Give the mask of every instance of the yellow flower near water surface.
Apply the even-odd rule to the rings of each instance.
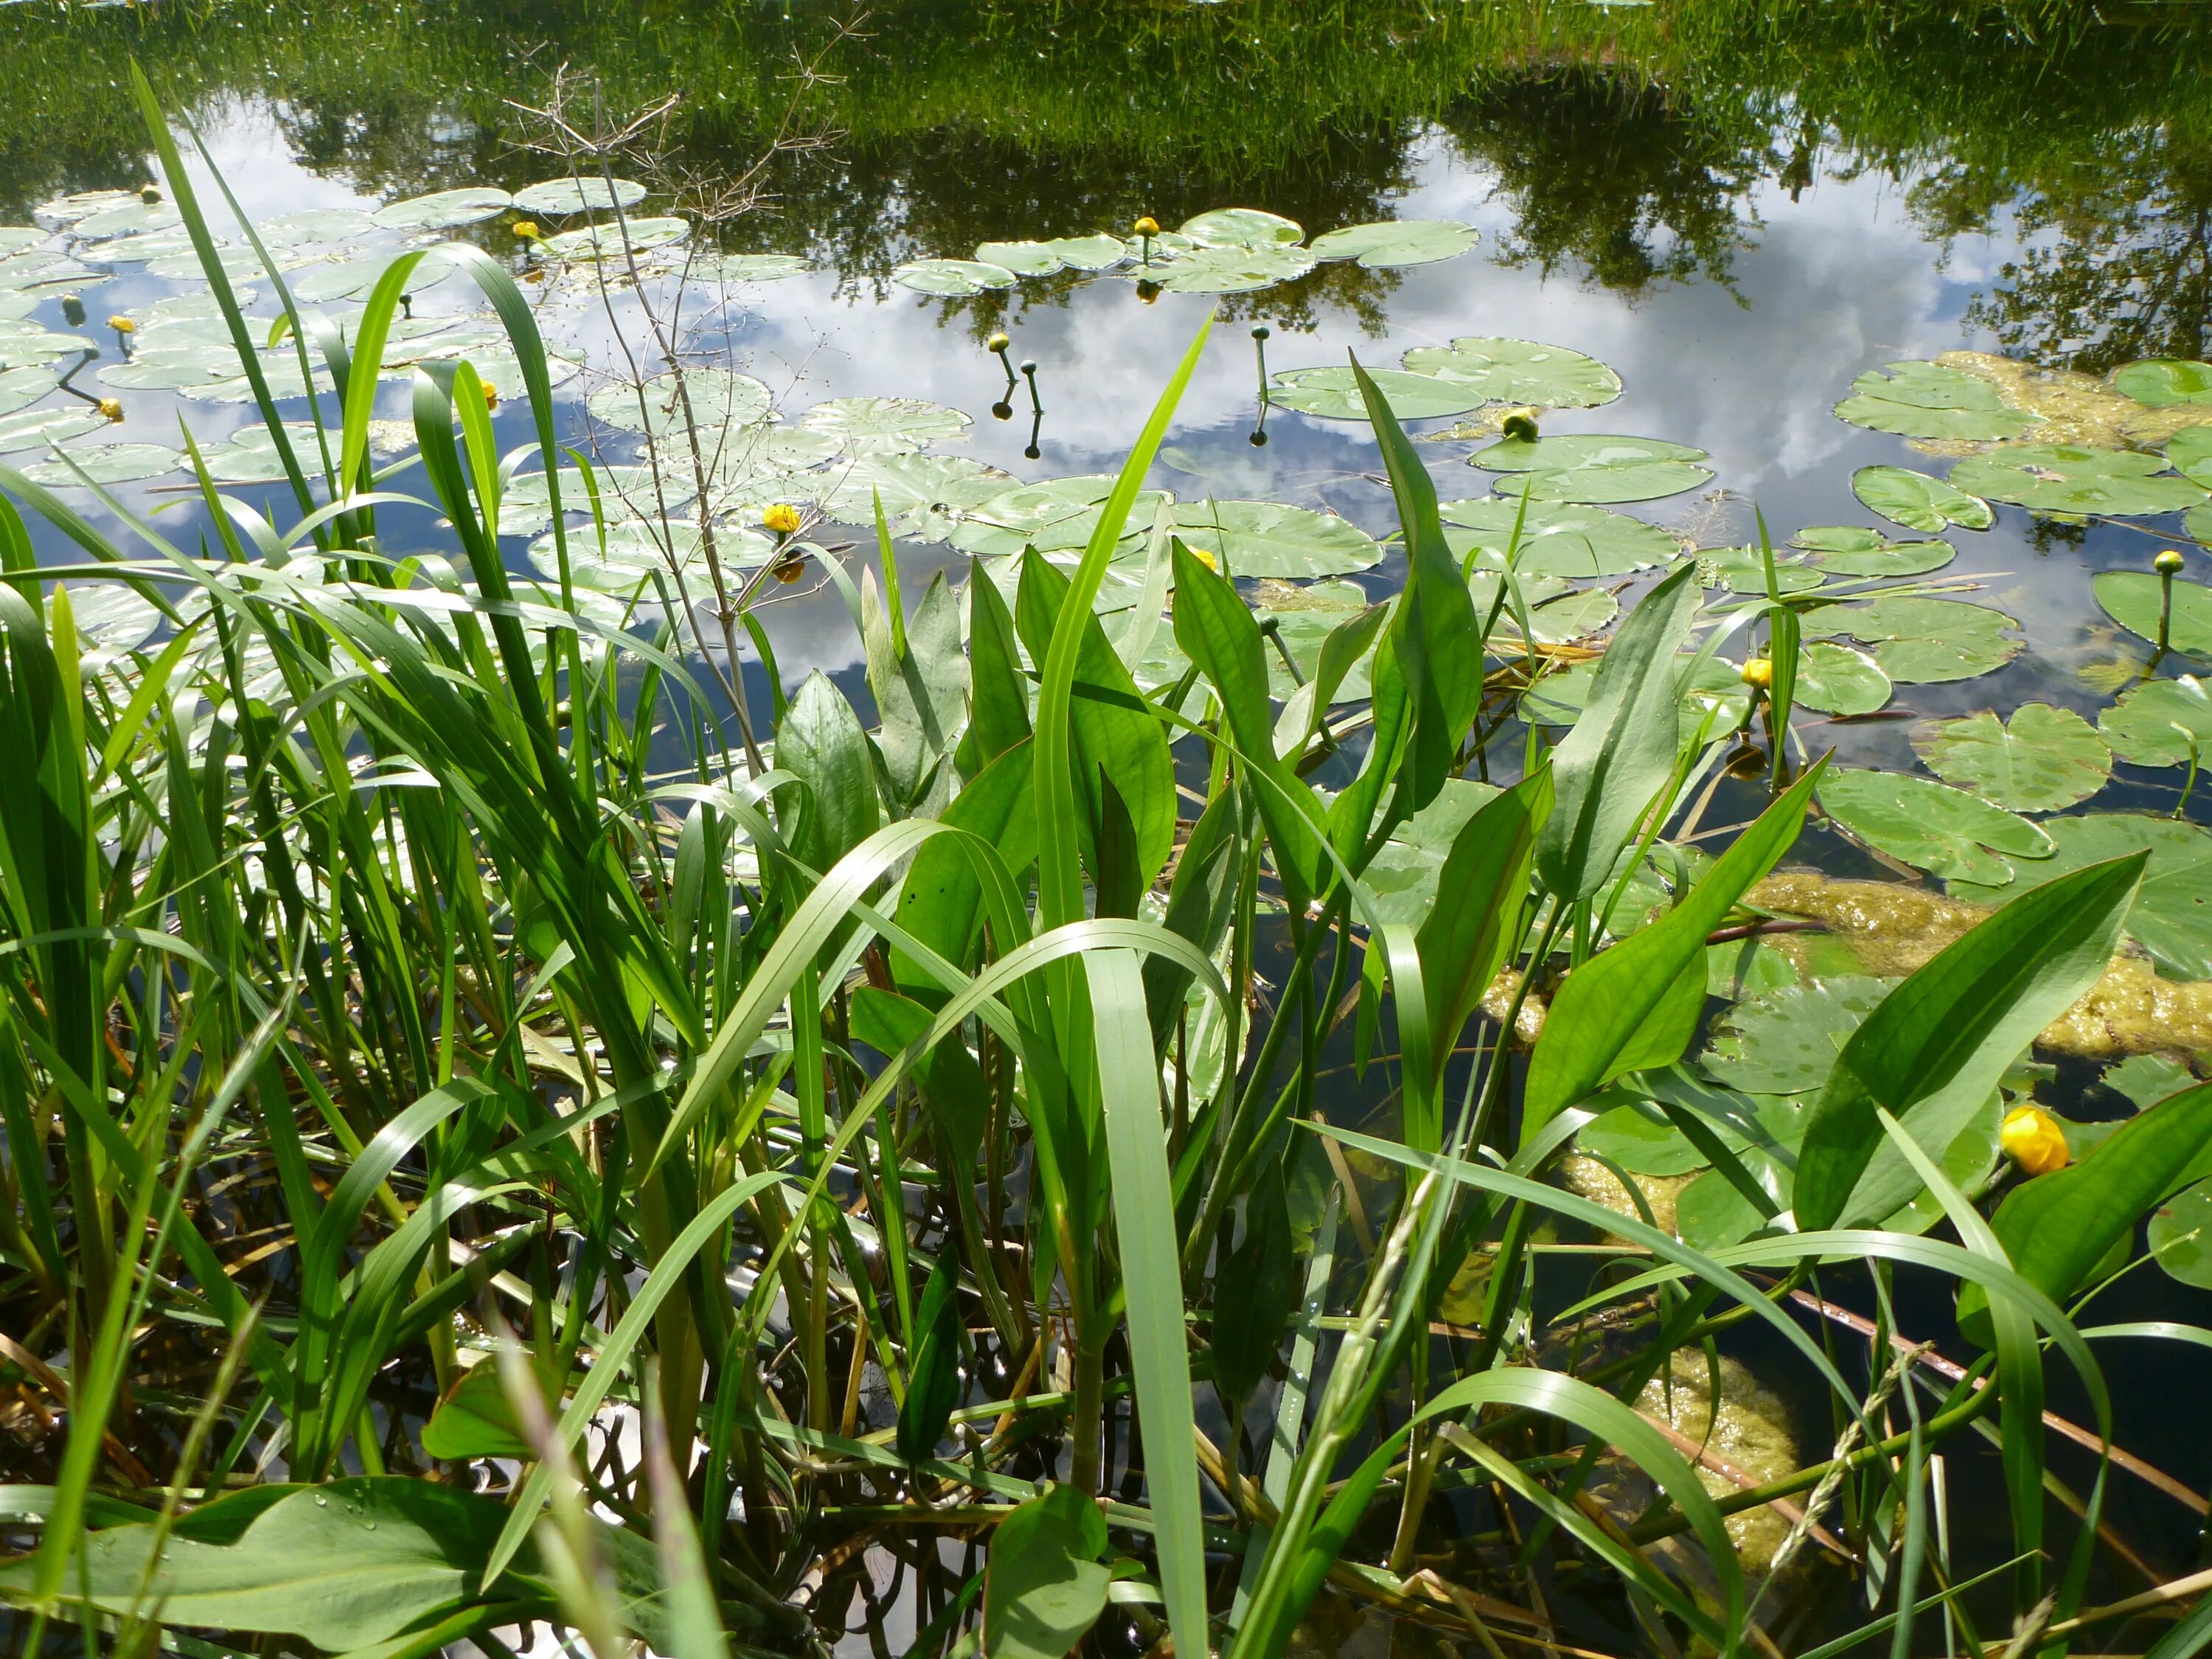
[[[121,422],[125,418],[124,408],[119,399],[106,397],[99,400],[96,405],[97,412],[111,422]]]
[[[2063,1129],[2056,1119],[2039,1108],[2029,1106],[2014,1109],[2003,1117],[1999,1139],[2002,1151],[2029,1176],[2039,1176],[2066,1167],[2071,1158]]]
[[[1159,234],[1159,225],[1152,216],[1145,216],[1136,220],[1133,228],[1133,233],[1139,237],[1148,238]]]
[[[117,333],[126,335],[135,332],[136,327],[135,321],[126,314],[112,314],[108,319],[108,326]]]
[[[513,225],[513,233],[518,239],[526,241],[535,241],[542,239],[539,228],[534,222],[527,220],[519,220]]]
[[[1193,556],[1209,568],[1218,573],[1219,568],[1218,559],[1214,554],[1204,549],[1193,547],[1188,549]]]
[[[2154,569],[2162,575],[2176,574],[2184,568],[2184,556],[2178,549],[2167,548],[2156,555],[2154,561]]]
[[[1751,658],[1745,662],[1741,668],[1740,676],[1742,683],[1758,690],[1768,690],[1772,683],[1773,666],[1771,659],[1765,658]]]
[[[769,507],[763,512],[762,521],[763,527],[781,536],[787,536],[798,532],[801,524],[801,516],[797,507],[789,503],[779,502]]]

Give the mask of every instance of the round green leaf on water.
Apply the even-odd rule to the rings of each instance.
[[[2161,610],[2163,578],[2154,574],[2137,571],[2104,571],[2093,577],[2093,592],[2102,609],[2123,627],[2148,641],[2157,641]],[[2171,614],[2167,641],[2172,648],[2192,656],[2212,657],[2212,587],[2177,579],[2172,582]]]
[[[1180,293],[1222,294],[1253,291],[1304,276],[1316,263],[1310,252],[1294,245],[1261,245],[1249,247],[1235,245],[1203,245],[1164,264],[1157,261],[1148,270],[1132,266],[1127,274],[1157,282],[1165,290]]]
[[[1806,617],[1803,631],[1808,637],[1851,637],[1872,647],[1876,662],[1893,682],[1929,684],[1972,678],[2002,666],[2021,650],[2022,642],[2006,635],[2018,625],[2009,617],[1990,608],[1953,599],[1885,594],[1865,605],[1816,610]]]
[[[392,202],[371,213],[370,219],[380,228],[404,231],[425,231],[458,227],[495,216],[512,205],[514,198],[505,190],[495,187],[476,186],[441,191]]]
[[[1045,554],[1080,550],[1086,544],[1115,481],[1108,475],[1084,475],[1023,485],[999,493],[963,514],[952,538],[955,548],[988,558],[1015,555],[1031,544]],[[1162,490],[1140,491],[1116,539],[1124,540],[1149,532],[1159,504],[1173,498]]]
[[[2212,424],[2183,427],[2168,440],[2164,448],[2169,462],[2175,471],[2199,484],[2212,487]]]
[[[1968,529],[1988,529],[1994,522],[1994,514],[1987,501],[1926,474],[1899,466],[1881,465],[1859,468],[1852,477],[1854,495],[1871,511],[1895,522],[1932,535],[1954,524]]]
[[[727,253],[708,252],[694,254],[685,273],[690,281],[728,285],[782,280],[805,273],[811,266],[804,257],[781,253]]]
[[[32,465],[22,471],[32,482],[52,487],[78,486],[86,481],[103,484],[132,482],[173,471],[185,459],[181,452],[166,446],[145,443],[126,443],[71,452],[76,467],[58,459]]]
[[[939,296],[965,297],[990,289],[1012,287],[1018,274],[1004,267],[979,261],[933,258],[909,262],[895,268],[890,277],[896,283],[919,292]]]
[[[1722,588],[1732,592],[1762,594],[1767,591],[1765,555],[1759,546],[1698,548],[1694,553],[1700,586]],[[1804,592],[1820,586],[1826,579],[1824,572],[1784,553],[1777,553],[1773,559],[1775,586],[1782,594]]]
[[[1799,982],[1735,1005],[1717,1020],[1712,1040],[1698,1061],[1701,1070],[1727,1086],[1751,1094],[1795,1095],[1818,1089],[1826,1081],[1842,1047],[1891,988],[1884,981],[1863,976],[1836,976]]]
[[[1862,651],[1832,641],[1814,640],[1802,647],[1793,696],[1795,704],[1836,716],[1862,716],[1876,712],[1887,703],[1894,688],[1874,658]]]
[[[1698,463],[1708,459],[1705,451],[1659,440],[1608,434],[1579,434],[1553,437],[1506,439],[1470,456],[1470,465],[1505,474],[1494,487],[1502,496],[1527,493],[1533,501],[1613,503],[1661,498],[1704,485],[1714,474]]]
[[[2212,836],[2193,823],[2130,813],[2097,813],[2055,818],[2045,826],[2056,849],[2054,857],[2039,864],[2021,866],[2013,890],[2041,884],[2075,869],[2148,848],[2150,855],[2141,889],[2124,927],[2169,977],[2191,981],[2212,979]],[[1953,884],[1953,896],[1977,902],[1998,902],[2012,895],[1964,884]]]
[[[1536,605],[1530,612],[1530,629],[1537,643],[1554,646],[1585,638],[1609,626],[1620,614],[1621,605],[1614,594],[1602,588],[1579,589],[1559,598]],[[1501,624],[1510,629],[1514,623],[1510,610],[1501,616]]]
[[[1400,826],[1370,861],[1364,876],[1373,893],[1379,918],[1385,922],[1419,922],[1434,908],[1441,871],[1455,839],[1471,817],[1500,792],[1493,786],[1468,780],[1448,778],[1434,799]]]
[[[2191,1185],[2158,1206],[2148,1218],[2145,1238],[2150,1254],[2167,1275],[2182,1283],[2202,1288],[2212,1288],[2212,1178]]]
[[[1128,254],[1127,247],[1120,239],[1103,233],[1086,236],[1054,238],[1045,243],[1068,268],[1084,270],[1103,270],[1119,264]]]
[[[1000,267],[1020,276],[1043,276],[1061,270],[1063,262],[1060,253],[1049,243],[1033,240],[984,242],[975,250],[974,261]]]
[[[2191,759],[2193,744],[2200,757],[2212,749],[2212,690],[2194,676],[2185,675],[2174,679],[2148,681],[2123,694],[2117,704],[2099,714],[2099,731],[2115,754],[2135,765],[2182,766]]]
[[[1462,381],[1480,391],[1486,400],[1557,408],[1584,408],[1602,405],[1620,396],[1620,378],[1601,362],[1567,348],[1504,337],[1461,337],[1446,347],[1421,347],[1407,351],[1403,361],[1407,369]]]
[[[1657,1115],[1656,1109],[1625,1104],[1602,1110],[1577,1133],[1576,1144],[1585,1154],[1608,1159],[1633,1174],[1662,1178],[1688,1174],[1708,1166],[1708,1160],[1672,1122]],[[1594,1109],[1619,1093],[1610,1091],[1589,1103]]]
[[[278,216],[257,223],[256,229],[264,245],[273,251],[297,247],[303,252],[361,239],[375,228],[371,216],[354,210],[330,208],[307,210]]]
[[[1865,551],[1836,551],[1816,554],[1814,562],[1825,570],[1838,576],[1862,579],[1894,579],[1930,573],[1948,564],[1956,556],[1955,549],[1947,541],[1931,539],[1899,543],[1884,542],[1879,548]]]
[[[1913,740],[1923,762],[1940,777],[1997,805],[2018,812],[2053,812],[2092,797],[2110,778],[2111,753],[2095,729],[2073,710],[2032,702],[2017,708],[2007,721],[1987,711],[1941,722]]]
[[[1954,486],[1991,500],[2010,501],[2041,512],[2136,515],[2178,511],[2206,501],[2205,490],[2183,478],[2163,475],[2166,462],[2162,456],[2083,446],[2017,445],[1961,460],[1950,474]]]
[[[907,454],[936,442],[963,439],[972,421],[963,411],[924,399],[878,397],[849,397],[826,400],[808,409],[799,418],[801,427],[831,436],[844,452],[854,454]]]
[[[109,424],[106,417],[92,410],[52,408],[16,412],[0,417],[0,454],[33,448],[43,449],[48,443],[63,441],[97,430]]]
[[[1353,370],[1347,365],[1291,370],[1275,376],[1267,394],[1270,404],[1324,418],[1367,420],[1368,410]],[[1384,369],[1370,373],[1395,415],[1402,422],[1467,413],[1486,402],[1481,393],[1464,384],[1427,374]]]
[[[1346,574],[1371,568],[1381,561],[1382,549],[1366,532],[1339,516],[1280,503],[1255,501],[1207,501],[1186,504],[1176,509],[1176,531],[1189,547],[1213,554],[1223,561],[1223,568],[1236,577],[1292,579]]]
[[[2163,408],[2180,404],[2212,404],[2212,364],[2193,360],[2152,359],[2129,363],[2116,370],[2112,379],[2116,391],[2149,408]]]
[[[0,371],[45,363],[55,358],[86,350],[93,343],[81,336],[48,331],[35,324],[0,325]]]
[[[2006,407],[1994,384],[1965,372],[1917,360],[1891,363],[1885,370],[1868,370],[1854,381],[1854,394],[1835,406],[1838,417],[1863,428],[1917,439],[1984,441],[2014,438],[2039,422],[2039,417]]]
[[[1471,548],[1480,550],[1480,566],[1501,567],[1517,520],[1521,531],[1514,567],[1518,574],[1574,578],[1607,578],[1672,562],[1681,552],[1680,544],[1670,532],[1627,515],[1593,506],[1530,501],[1523,518],[1519,499],[1492,495],[1446,502],[1438,508],[1453,554],[1462,558]]]
[[[1473,227],[1452,219],[1419,219],[1375,222],[1344,228],[1315,238],[1310,247],[1314,254],[1322,260],[1352,258],[1368,268],[1389,268],[1421,264],[1451,258],[1474,246],[1480,236]]]
[[[1251,249],[1276,248],[1297,245],[1304,239],[1304,229],[1295,222],[1261,210],[1245,208],[1226,208],[1203,213],[1182,223],[1179,233],[1194,243],[1207,246]]]
[[[1820,805],[1840,826],[1875,849],[1936,876],[1998,888],[2014,880],[2014,866],[2008,860],[2049,860],[2053,842],[2038,825],[1956,788],[1912,775],[1866,770],[1835,770],[1827,774],[1817,789]]]
[[[588,397],[585,405],[593,417],[610,425],[655,436],[684,429],[686,412],[703,434],[711,437],[726,427],[750,425],[770,416],[774,397],[766,385],[752,377],[720,368],[701,368],[685,370],[680,386],[676,374],[664,374],[637,386],[617,384],[603,387]]]
[[[0,373],[0,416],[9,415],[27,407],[53,392],[58,385],[58,377],[46,368],[33,366],[14,368]]]
[[[1728,733],[1740,723],[1748,705],[1748,693],[1735,666],[1718,658],[1706,658],[1692,671],[1692,659],[1686,654],[1677,662],[1678,727],[1681,740],[1689,741],[1711,716],[1708,736]],[[1571,726],[1582,714],[1595,678],[1598,660],[1593,658],[1545,675],[1522,694],[1519,713],[1524,720],[1535,724]]]
[[[537,245],[538,252],[550,258],[567,259],[623,259],[629,252],[642,252],[678,243],[690,235],[692,228],[689,221],[676,215],[608,220],[546,237]]]
[[[171,228],[181,223],[181,216],[174,204],[165,202],[149,204],[136,202],[90,215],[76,222],[71,234],[84,240],[100,240]]]
[[[1018,483],[1007,473],[968,457],[930,454],[866,455],[837,475],[839,483],[825,501],[825,511],[841,521],[873,529],[875,505],[879,497],[888,526],[894,535],[925,541],[942,541],[952,535],[960,512],[977,507]]]
[[[618,206],[625,209],[643,199],[647,192],[643,184],[624,179],[608,180],[600,178],[551,179],[528,186],[514,194],[512,205],[519,213],[567,216],[586,211],[609,211]]]
[[[1304,682],[1310,682],[1317,670],[1322,645],[1332,630],[1358,614],[1358,611],[1332,608],[1261,612],[1261,620],[1272,622],[1283,646],[1297,664]],[[1373,656],[1371,647],[1340,684],[1334,700],[1339,704],[1365,700],[1372,692],[1370,676]],[[1268,644],[1264,653],[1272,696],[1288,700],[1301,682],[1293,680],[1273,647]]]

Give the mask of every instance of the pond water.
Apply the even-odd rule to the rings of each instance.
[[[255,223],[283,228],[291,281],[348,326],[378,264],[423,233],[360,218],[434,191],[519,191],[565,173],[538,114],[561,70],[573,125],[613,127],[675,95],[610,168],[653,187],[629,212],[653,220],[744,183],[759,199],[688,246],[786,260],[690,289],[686,362],[753,376],[798,432],[787,468],[725,482],[740,542],[769,500],[831,498],[811,538],[876,569],[864,494],[823,483],[843,467],[887,489],[907,600],[984,547],[1004,489],[1114,471],[1202,319],[1221,316],[1149,480],[1200,522],[1209,502],[1283,504],[1384,538],[1397,523],[1369,426],[1303,412],[1273,375],[1345,364],[1422,370],[1470,337],[1583,353],[1619,376],[1618,397],[1516,396],[1410,422],[1443,501],[1474,503],[1509,473],[1474,465],[1511,404],[1539,405],[1540,445],[1589,434],[1660,441],[1682,487],[1559,486],[1668,533],[1658,557],[1705,550],[1714,599],[1764,587],[1755,544],[1831,526],[1809,575],[1923,574],[1917,600],[1965,599],[2002,616],[1896,612],[1830,647],[1828,703],[1861,716],[1800,715],[1798,757],[1962,785],[2006,811],[1961,824],[1923,796],[1824,803],[1861,836],[1817,827],[1805,844],[1835,874],[1946,878],[1993,902],[2042,834],[2006,814],[2172,812],[2193,780],[2182,702],[2115,748],[2056,714],[2008,734],[1934,723],[2042,704],[2098,722],[2142,677],[2171,682],[2203,658],[2152,658],[2138,595],[2123,628],[2092,580],[2181,548],[2185,582],[2207,578],[2205,491],[2166,473],[2148,498],[2079,498],[2100,512],[2029,511],[2053,471],[1996,478],[1990,442],[2013,436],[2190,460],[2186,376],[2145,403],[2105,378],[2139,359],[2203,360],[2212,339],[2212,33],[2183,5],[1772,4],[1343,4],[1341,0],[886,5],[846,36],[814,5],[354,4],[275,4],[0,9],[0,223],[27,227],[9,311],[28,412],[89,407],[34,380],[76,357],[24,341],[35,324],[98,346],[70,385],[121,402],[121,422],[55,428],[87,465],[126,445],[219,444],[255,422],[252,403],[206,395],[222,337],[161,204],[102,197],[94,234],[64,198],[155,180],[128,80],[133,59],[204,139],[204,198],[223,179]],[[606,295],[514,229],[559,234],[588,220],[495,199],[452,229],[519,274],[570,375],[555,396],[562,436],[618,465],[637,456],[634,402],[585,403],[659,349],[634,292]],[[871,707],[847,599],[815,566],[763,612],[784,690],[818,667]],[[1104,234],[1133,244],[1138,269],[1064,270],[963,295],[916,291],[964,279],[915,262],[988,258],[981,245]],[[2171,980],[2212,979],[2212,852],[2186,843],[2142,935]],[[2148,1407],[2187,1370],[2162,1364],[2115,1376],[2129,1449],[2201,1486],[2212,1432]],[[1990,522],[1907,524],[1869,509],[1869,466],[1941,477],[1978,465]],[[1402,553],[1300,515],[1279,577],[1345,574],[1376,599],[1403,580]],[[215,533],[183,471],[119,456],[113,500],[184,548]],[[1347,226],[1432,221],[1448,256],[1374,269],[1279,252]],[[1894,432],[1835,412],[1868,372],[1958,352]],[[410,302],[428,354],[500,357],[463,276]],[[1224,234],[1271,280],[1183,278],[1178,227],[1228,208],[1276,216]],[[2186,1564],[2197,1518],[2124,1486],[2117,1525],[2164,1565]],[[1653,557],[1628,553],[1553,573],[1630,605],[1658,574]],[[120,516],[31,446],[7,453],[106,531],[127,542]],[[2190,1291],[2150,1271],[2111,1301],[2110,1317],[2167,1317]],[[1960,1453],[1972,1514],[1997,1551],[1996,1463]],[[2077,1054],[2043,1095],[2097,1116],[2118,1109]],[[296,517],[273,470],[226,448],[275,524]],[[509,384],[494,417],[502,451],[534,441],[531,410]],[[439,544],[428,513],[392,510],[383,550]],[[515,571],[550,575],[526,511],[502,550]],[[1719,828],[1757,811],[1756,789],[1725,784],[1708,817]],[[1956,556],[1872,552],[1943,531]],[[408,418],[404,374],[379,392],[380,417]],[[1164,227],[1155,283],[1133,226]],[[1562,640],[1601,629],[1613,606],[1586,604]],[[74,556],[63,535],[33,520],[41,559]],[[745,652],[750,702],[772,697],[757,653]],[[675,252],[647,275],[665,315]],[[2212,651],[2212,616],[2179,618]],[[1345,1653],[1391,1639],[1348,1629]],[[47,248],[76,262],[33,277]],[[1509,776],[1518,725],[1497,736]],[[2183,816],[2212,823],[2204,790]]]

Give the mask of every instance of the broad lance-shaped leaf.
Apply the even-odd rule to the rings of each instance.
[[[1301,911],[1318,882],[1325,823],[1322,807],[1309,785],[1276,753],[1262,639],[1250,609],[1227,580],[1206,567],[1176,538],[1173,551],[1176,591],[1174,618],[1176,643],[1212,684],[1245,764],[1264,775],[1270,786],[1255,785],[1255,792],[1288,902]]]
[[[1243,1235],[1217,1279],[1211,1339],[1215,1386],[1234,1414],[1250,1401],[1277,1352],[1280,1337],[1297,1300],[1298,1281],[1285,1180],[1285,1158],[1267,1159],[1246,1200]]]
[[[1653,589],[1624,622],[1602,657],[1582,715],[1553,754],[1556,801],[1537,839],[1534,863],[1546,888],[1565,902],[1581,900],[1603,885],[1638,821],[1671,772],[1679,746],[1675,660],[1700,599],[1694,565],[1686,564]]]
[[[906,1395],[898,1413],[896,1443],[900,1454],[912,1462],[932,1456],[963,1392],[959,1371],[959,1324],[954,1255],[948,1243],[940,1253],[930,1275],[916,1318],[917,1344],[908,1368]]]
[[[957,754],[963,774],[972,779],[991,761],[1030,735],[1029,687],[1021,669],[1013,621],[996,586],[985,576],[981,560],[970,560],[970,576],[964,588],[969,601],[969,655],[970,685],[969,725]]]
[[[951,837],[939,836],[924,844],[909,867],[896,905],[895,918],[908,933],[955,963],[965,963],[981,916],[981,888],[971,856]],[[971,832],[998,848],[1009,870],[1018,876],[1035,860],[1036,843],[1030,743],[1026,736],[979,771],[939,816],[948,826]],[[932,1003],[942,999],[946,988],[896,945],[890,956],[894,977],[910,994]]]
[[[2188,1090],[2132,1117],[2079,1162],[2030,1181],[2009,1192],[1990,1222],[2015,1270],[2055,1300],[2063,1301],[2086,1283],[2105,1255],[2151,1209],[2199,1174],[2202,1154],[2212,1142],[2212,1084]],[[1978,1342],[1987,1340],[1987,1295],[1979,1285],[1969,1284],[1960,1292],[1959,1316],[1962,1332]]]
[[[2098,982],[2111,957],[2148,855],[2140,854],[2088,866],[2023,894],[1940,953],[1889,994],[1845,1044],[1808,1122],[1798,1158],[1792,1206],[1798,1225],[1807,1231],[1885,1215],[1918,1190],[1918,1179],[1900,1158],[1864,1182],[1884,1138],[1876,1108],[1887,1108],[1917,1140],[1942,1148],[1961,1118],[1988,1098],[2008,1068],[2039,1032]]]
[[[818,670],[809,676],[793,698],[776,736],[775,764],[799,777],[805,787],[779,799],[780,817],[787,801],[793,816],[785,834],[794,854],[813,869],[824,872],[878,828],[881,820],[875,781],[865,734],[846,696]]]
[[[1063,1659],[1092,1627],[1106,1606],[1111,1573],[1097,1560],[1109,1545],[1106,1524],[1094,1500],[1073,1486],[1060,1486],[1019,1505],[991,1532],[984,1594],[984,1652],[993,1659]]]
[[[1521,1140],[1528,1143],[1554,1117],[1622,1073],[1680,1058],[1702,1012],[1705,939],[1749,886],[1767,874],[1796,839],[1808,800],[1826,764],[1825,757],[1738,838],[1668,915],[1586,962],[1567,977],[1555,998],[1530,1061]],[[1683,995],[1684,986],[1694,988],[1694,1000]],[[1666,690],[1671,720],[1671,684]]]

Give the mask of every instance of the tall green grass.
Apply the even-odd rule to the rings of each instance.
[[[37,1538],[0,1576],[25,1651],[84,1642],[200,1655],[315,1649],[397,1659],[550,1620],[599,1654],[823,1650],[875,1550],[906,1574],[918,1653],[1059,1654],[1115,1640],[1273,1659],[1327,1595],[1502,1649],[1567,1637],[1550,1598],[1570,1563],[1607,1578],[1597,1598],[1652,1650],[1768,1651],[1799,1590],[1745,1572],[1727,1518],[1778,1501],[1863,1587],[1838,1639],[2020,1651],[2191,1602],[2193,1577],[2093,1607],[2106,1468],[2076,1492],[2045,1450],[2046,1364],[2062,1364],[2107,1443],[2111,1407],[2071,1302],[2212,1143],[2212,1088],[2147,1111],[2120,1152],[2022,1186],[1990,1216],[1916,1138],[1989,1097],[2019,1053],[2102,973],[2142,874],[2140,856],[2051,880],[1996,914],[1893,992],[1844,1049],[1776,1192],[1738,1121],[1674,1092],[1664,1109],[1765,1218],[1743,1244],[1707,1252],[1548,1179],[1606,1087],[1682,1060],[1705,1013],[1705,945],[1796,842],[1820,768],[1775,767],[1765,810],[1644,927],[1619,918],[1624,877],[1688,803],[1714,734],[1679,728],[1675,679],[1746,629],[1796,638],[1778,597],[1706,616],[1688,573],[1659,584],[1613,635],[1580,721],[1465,820],[1419,926],[1390,919],[1367,877],[1381,848],[1455,783],[1528,659],[1446,545],[1428,473],[1363,372],[1408,561],[1403,592],[1336,629],[1321,672],[1371,676],[1366,750],[1333,796],[1307,781],[1334,732],[1279,729],[1259,625],[1229,574],[1157,531],[1188,677],[1147,694],[1091,604],[1206,334],[1189,343],[1072,573],[1026,554],[1012,603],[971,579],[964,673],[930,660],[867,599],[878,730],[817,678],[781,711],[773,770],[747,768],[657,608],[619,627],[507,571],[496,540],[500,460],[471,369],[415,377],[419,471],[377,483],[366,461],[380,341],[416,261],[450,258],[485,292],[524,366],[543,453],[558,453],[543,343],[505,270],[466,247],[407,254],[376,287],[349,343],[299,323],[343,386],[321,473],[289,451],[297,522],[248,547],[218,509],[192,549],[102,494],[131,538],[115,542],[15,470],[0,466],[0,1042],[11,1363],[59,1398],[49,1478],[0,1491]],[[1749,1328],[1830,1406],[1831,1455],[1717,1495],[1643,1392]],[[1995,1565],[1959,1553],[1930,1498],[1938,1449],[1985,1433],[1998,1449],[2009,1543]],[[1953,1380],[1893,1358],[1899,1273],[1953,1284],[1982,1356]],[[87,667],[70,594],[124,583],[164,607],[169,633],[129,661]],[[1349,1025],[1396,1109],[1352,1130],[1332,1066]],[[445,556],[386,554],[377,517],[411,500],[451,523]],[[214,246],[160,108],[141,80],[142,112],[204,255]],[[1868,1346],[1802,1316],[1847,1281],[1879,1310]],[[1477,1515],[1474,1583],[1423,1565]],[[1536,980],[1549,1014],[1525,1058],[1506,1036]],[[1923,1192],[1945,1219],[1925,1237],[1878,1224]],[[34,564],[25,512],[76,549],[69,563]],[[940,795],[893,786],[893,750],[945,779]],[[1437,1334],[1447,1291],[1472,1274],[1476,1314]],[[2153,1648],[2172,1659],[2207,1639],[2193,1613]],[[1600,1268],[1563,1308],[1555,1272],[1595,1254]],[[1274,1432],[1243,1444],[1247,1409],[1273,1401]]]

